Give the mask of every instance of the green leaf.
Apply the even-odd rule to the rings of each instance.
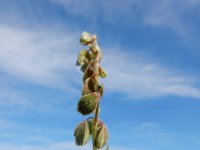
[[[99,68],[99,73],[100,77],[105,78],[107,76],[104,70],[100,67]]]

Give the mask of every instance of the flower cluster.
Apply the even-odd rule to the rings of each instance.
[[[98,118],[99,116],[99,106],[100,100],[103,94],[103,85],[99,84],[99,76],[105,79],[106,75],[106,74],[104,70],[99,66],[100,61],[102,57],[101,50],[97,43],[97,39],[96,35],[92,35],[86,32],[83,32],[81,37],[80,39],[80,43],[89,47],[89,49],[87,50],[83,50],[79,52],[78,57],[76,64],[76,65],[81,67],[81,71],[83,72],[83,81],[82,96],[79,101],[77,105],[77,111],[81,113],[83,115],[88,115],[94,113],[94,118],[90,118],[80,123],[76,128],[74,132],[75,140],[77,145],[83,145],[87,144],[89,140],[91,135],[92,135],[93,146],[93,150],[100,149],[104,147],[107,144],[108,140],[108,131],[106,125]],[[107,150],[109,149],[107,145]]]

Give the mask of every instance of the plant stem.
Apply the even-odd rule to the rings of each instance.
[[[95,116],[93,122],[93,131],[92,135],[93,141],[93,150],[97,150],[95,146],[95,142],[96,134],[97,126],[99,114],[99,102],[95,111]]]

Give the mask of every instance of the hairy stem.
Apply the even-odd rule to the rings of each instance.
[[[90,124],[90,130],[92,130],[92,139],[93,149],[94,150],[100,149],[107,144],[108,138],[108,132],[106,126],[102,124],[101,123],[99,127],[99,122],[103,123],[99,120],[100,104],[100,100],[103,94],[103,85],[99,85],[99,77],[104,78],[106,77],[106,74],[103,69],[99,66],[102,56],[101,50],[97,43],[96,39],[97,39],[96,35],[91,35],[90,33],[84,32],[83,32],[81,37],[80,40],[81,44],[89,46],[89,50],[83,50],[79,53],[78,58],[76,65],[81,66],[81,71],[85,72],[84,73],[83,78],[83,82],[82,97],[79,102],[78,105],[78,111],[84,115],[90,114],[94,111],[94,117],[92,123],[92,129],[91,128],[91,121]],[[81,133],[85,133],[79,135],[79,131],[78,133],[77,131],[75,135],[77,141],[81,139],[84,140],[88,138],[88,140],[89,140],[88,136],[84,136],[89,132],[80,132]],[[81,141],[79,145],[83,145],[87,143]],[[96,97],[98,94],[98,101],[95,101],[97,97]],[[84,131],[87,131],[85,127]],[[88,98],[88,95],[90,99],[86,99]],[[98,135],[97,136],[97,132],[99,132]],[[99,134],[102,133],[101,136]]]
[[[97,150],[95,146],[95,140],[97,128],[97,126],[99,115],[99,104],[98,102],[97,108],[96,108],[93,122],[93,131],[91,132],[93,132],[92,136],[93,140],[93,150]]]

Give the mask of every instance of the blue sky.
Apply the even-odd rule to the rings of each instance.
[[[200,0],[167,0],[163,1],[153,0],[103,0],[99,1],[65,0],[15,0],[11,1],[5,0],[0,0],[0,146],[1,150],[87,150],[92,148],[90,144],[84,147],[75,147],[73,133],[74,129],[79,122],[87,118],[76,111],[77,103],[81,94],[81,71],[75,65],[78,52],[85,47],[80,45],[79,40],[82,30],[97,34],[99,43],[103,53],[103,58],[101,64],[106,71],[108,77],[100,82],[104,83],[105,92],[101,105],[101,118],[107,124],[109,131],[109,142],[112,150],[199,150],[200,146],[200,76],[200,29]]]

